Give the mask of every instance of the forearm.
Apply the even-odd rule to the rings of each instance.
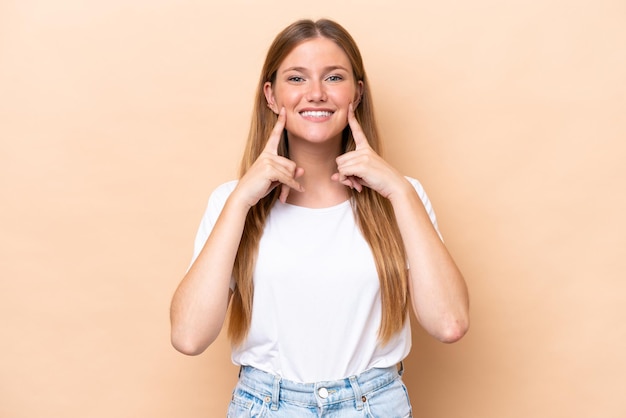
[[[173,296],[170,313],[172,343],[177,350],[190,355],[200,354],[217,338],[224,322],[231,292],[229,287],[234,263],[242,233],[248,208],[238,202],[235,196],[231,195],[227,201],[205,245],[181,282]]]
[[[461,338],[469,327],[469,299],[466,285],[462,275],[432,224],[421,200],[409,182],[390,198],[401,233],[409,264],[409,289],[413,308],[418,320],[427,332],[439,340],[445,342],[453,342]]]

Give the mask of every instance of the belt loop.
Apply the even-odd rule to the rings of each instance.
[[[403,361],[400,361],[399,366],[398,372],[399,376],[402,376],[404,372],[404,366]]]
[[[364,408],[363,401],[363,396],[359,385],[356,376],[350,376],[349,378],[350,384],[352,387],[354,393],[356,410],[360,411]]]
[[[276,411],[278,410],[279,404],[279,396],[281,379],[280,376],[274,376],[271,404],[271,410]]]

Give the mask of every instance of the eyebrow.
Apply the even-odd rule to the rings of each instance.
[[[342,70],[348,72],[350,71],[346,68],[340,65],[331,65],[333,66],[324,67],[323,72],[328,72],[338,70]],[[294,66],[295,67],[290,67],[282,71],[285,73],[291,71],[303,72],[307,72],[307,68],[306,67]]]

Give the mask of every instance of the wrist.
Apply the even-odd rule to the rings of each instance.
[[[387,197],[391,202],[393,204],[400,204],[405,203],[407,199],[411,199],[416,194],[413,186],[404,176],[400,176],[399,180]]]
[[[228,209],[236,212],[245,215],[254,204],[252,204],[236,189],[231,193],[226,202],[225,207],[228,207]]]

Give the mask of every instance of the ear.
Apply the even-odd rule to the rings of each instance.
[[[276,114],[280,113],[279,112],[278,107],[276,103],[273,91],[272,84],[269,82],[265,82],[264,87],[264,93],[268,107]]]
[[[363,80],[359,80],[357,83],[357,87],[355,95],[355,98],[353,102],[353,108],[356,109],[360,102],[362,97],[364,86]]]

